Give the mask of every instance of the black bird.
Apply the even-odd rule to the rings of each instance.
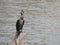
[[[16,37],[14,38],[18,38],[18,37],[22,31],[24,23],[24,14],[23,16],[24,12],[25,11],[21,10],[21,14],[20,19],[17,20],[16,25]]]

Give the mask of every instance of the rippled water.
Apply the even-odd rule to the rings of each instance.
[[[60,0],[0,0],[0,45],[11,45],[12,39],[14,37],[16,29],[15,28],[15,24],[17,19],[19,18],[21,9],[23,9],[25,12],[24,17],[25,15],[25,24],[23,30],[24,36],[25,34],[24,44],[27,45],[60,45]]]

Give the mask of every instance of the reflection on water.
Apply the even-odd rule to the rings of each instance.
[[[25,33],[25,37],[24,41],[25,45],[60,45],[59,41],[60,43],[60,9],[59,11],[60,7],[59,3],[60,5],[60,0],[0,0],[0,45],[11,45],[12,40],[15,34],[16,29],[15,28],[15,24],[17,19],[19,18],[20,14],[19,14],[21,9],[23,9],[25,12],[24,17],[25,15],[25,24],[23,30],[24,35]]]

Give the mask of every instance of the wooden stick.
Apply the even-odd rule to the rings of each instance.
[[[20,45],[24,45],[24,35],[25,34],[21,33],[18,38],[19,39],[15,39],[15,36],[12,43],[12,45],[18,45],[16,44]]]

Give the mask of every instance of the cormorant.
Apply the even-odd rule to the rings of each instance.
[[[25,11],[21,10],[21,14],[20,19],[17,20],[16,25],[16,37],[14,38],[18,38],[18,37],[22,31],[24,23],[24,14],[23,16],[24,12]]]

